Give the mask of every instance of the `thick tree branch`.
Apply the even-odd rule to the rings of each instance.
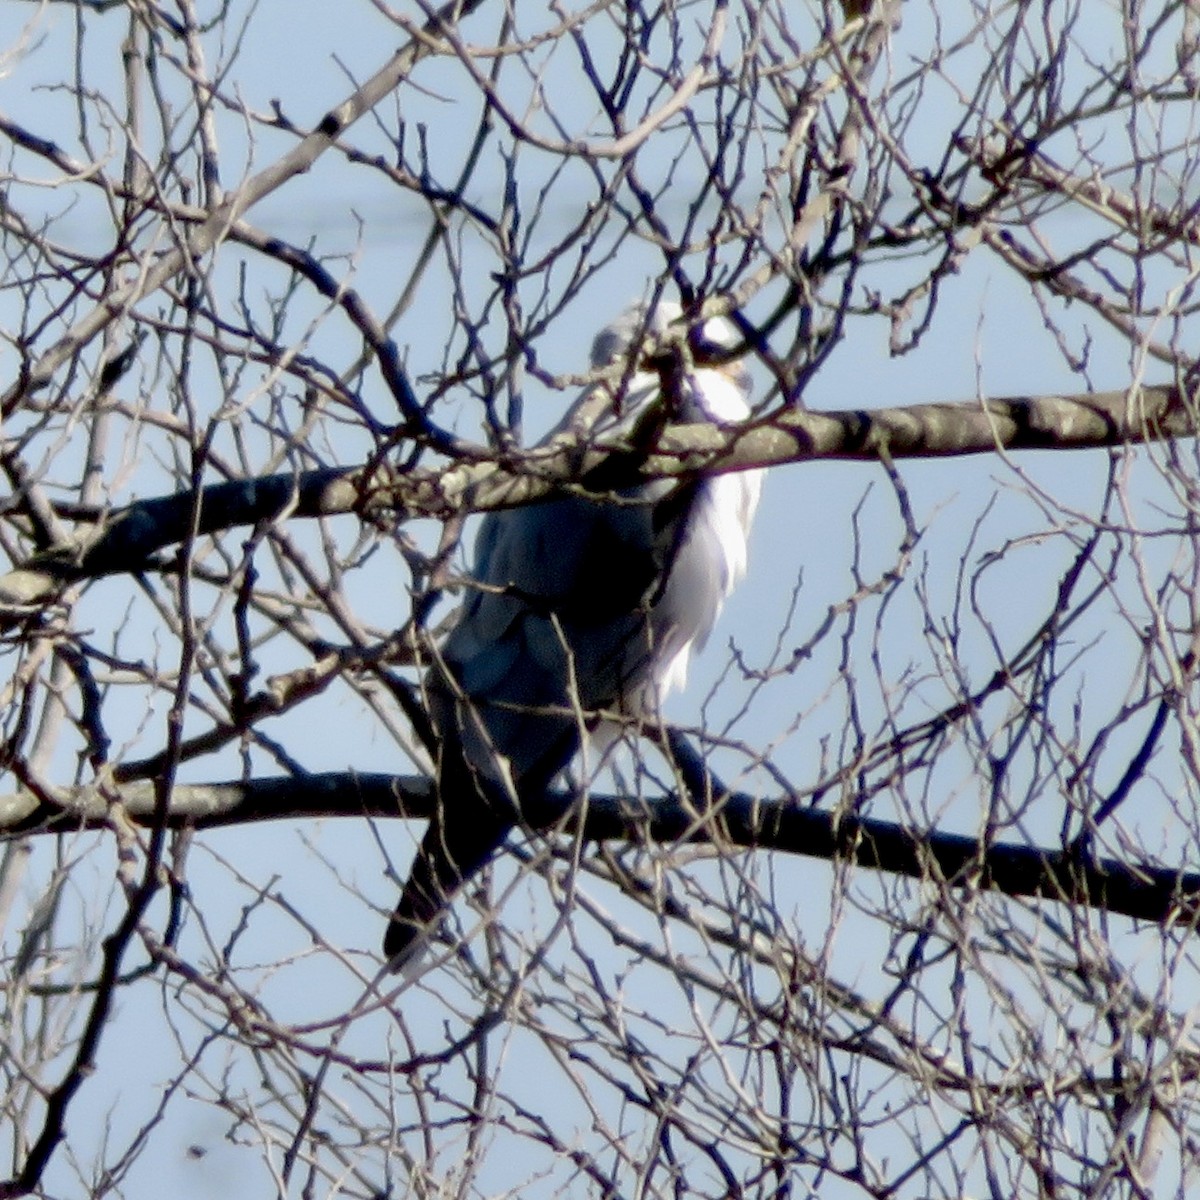
[[[584,448],[567,436],[498,463],[480,446],[477,458],[444,468],[396,472],[385,466],[316,470],[213,485],[201,491],[198,526],[193,524],[197,499],[192,491],[137,502],[119,511],[79,542],[44,552],[0,578],[0,604],[16,610],[41,605],[66,583],[138,570],[148,565],[152,555],[195,530],[201,535],[286,517],[313,517],[356,512],[445,517],[517,506],[539,500],[557,487],[575,484],[620,453],[618,446]],[[628,469],[632,476],[666,478],[818,460],[876,461],[884,451],[893,459],[942,457],[1037,449],[1063,450],[1109,447],[1194,435],[1197,421],[1192,399],[1172,385],[1121,391],[1085,393],[1073,396],[1015,397],[980,402],[924,404],[878,410],[816,412],[792,408],[740,427],[723,429],[710,424],[667,427],[652,453],[629,458]]]
[[[1093,857],[1069,852],[910,828],[886,821],[838,815],[797,803],[788,797],[769,800],[733,792],[721,797],[706,817],[669,795],[653,801],[590,793],[585,807],[572,809],[572,796],[552,795],[537,816],[538,827],[561,826],[590,840],[647,840],[659,843],[690,842],[745,849],[766,849],[826,860],[848,861],[858,866],[947,886],[1082,905],[1145,921],[1194,927],[1200,917],[1200,872]],[[428,777],[335,772],[205,785],[175,785],[167,818],[168,827],[210,828],[270,819],[310,819],[319,817],[428,818],[435,794]],[[0,834],[11,835],[109,827],[118,811],[141,825],[154,821],[155,791],[152,782],[123,786],[106,797],[95,789],[72,789],[39,798],[27,793],[0,796]]]

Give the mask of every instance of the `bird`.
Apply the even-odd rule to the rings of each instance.
[[[762,487],[761,469],[676,480],[653,480],[596,491],[560,493],[531,505],[492,512],[482,520],[460,617],[437,652],[422,684],[436,744],[434,811],[383,942],[388,968],[407,974],[416,966],[454,895],[489,862],[587,741],[602,747],[630,722],[654,722],[667,694],[684,685],[691,656],[705,644],[729,595],[746,570],[750,529]],[[729,358],[743,341],[729,320],[713,317],[689,327],[680,304],[636,302],[595,337],[589,362],[601,381],[586,389],[545,442],[585,436],[591,445],[628,442],[648,423],[687,422],[737,423],[750,416],[751,376],[743,357]]]

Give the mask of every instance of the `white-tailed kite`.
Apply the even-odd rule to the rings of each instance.
[[[384,941],[389,966],[399,971],[418,954],[449,900],[490,858],[522,818],[522,803],[534,803],[572,759],[585,736],[605,736],[603,711],[633,720],[654,719],[667,692],[683,685],[691,653],[705,643],[730,592],[746,569],[748,536],[761,489],[762,471],[752,471],[649,483],[591,496],[575,493],[486,516],[477,537],[475,566],[459,622],[446,639],[424,685],[438,742],[437,805]],[[685,340],[681,307],[664,301],[651,310],[636,304],[596,337],[590,358],[594,369],[612,367],[639,356],[623,387],[617,379],[586,390],[556,432],[589,430],[593,442],[619,441],[649,418],[689,422],[737,422],[749,416],[750,374],[742,361],[706,363],[713,351],[739,344],[731,324],[710,319]]]

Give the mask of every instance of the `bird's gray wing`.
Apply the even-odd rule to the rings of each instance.
[[[540,764],[541,749],[528,733],[557,727],[546,708],[562,709],[557,721],[573,729],[578,723],[570,711],[576,703],[586,710],[612,706],[645,668],[647,617],[671,547],[671,531],[659,527],[657,507],[634,495],[599,500],[574,495],[492,516],[475,574],[479,584],[466,603],[462,619],[442,648],[443,663],[476,711],[493,749],[509,761],[517,782],[535,773],[547,781],[563,764],[548,773]],[[482,745],[467,749],[476,765],[486,770],[489,755]]]
[[[385,939],[385,952],[395,970],[403,966],[448,900],[488,860],[522,816],[521,803],[536,801],[573,755],[580,741],[579,711],[620,706],[625,695],[640,687],[651,657],[649,612],[674,538],[657,508],[634,495],[602,501],[570,496],[486,517],[479,535],[474,580],[458,623],[441,648],[441,662],[426,679],[430,710],[440,741],[437,807]]]

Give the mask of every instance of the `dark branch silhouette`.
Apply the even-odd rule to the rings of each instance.
[[[576,805],[574,796],[560,792],[547,795],[544,808],[535,814],[538,828],[560,827],[589,841],[646,840],[666,845],[682,842],[705,843],[742,850],[770,850],[830,861],[849,861],[860,867],[961,888],[1086,906],[1141,920],[1194,927],[1200,914],[1200,872],[964,836],[815,809],[789,796],[765,799],[735,792],[721,795],[700,815],[693,803],[668,794],[650,801],[590,792],[585,805]],[[332,818],[429,819],[434,807],[434,785],[426,776],[332,772],[234,782],[175,785],[166,817],[166,827],[206,829],[266,820]],[[154,822],[156,789],[152,783],[135,783],[106,795],[94,788],[64,790],[39,798],[27,792],[0,796],[0,830],[5,834],[55,833],[110,827],[114,801],[133,822],[148,826]]]

